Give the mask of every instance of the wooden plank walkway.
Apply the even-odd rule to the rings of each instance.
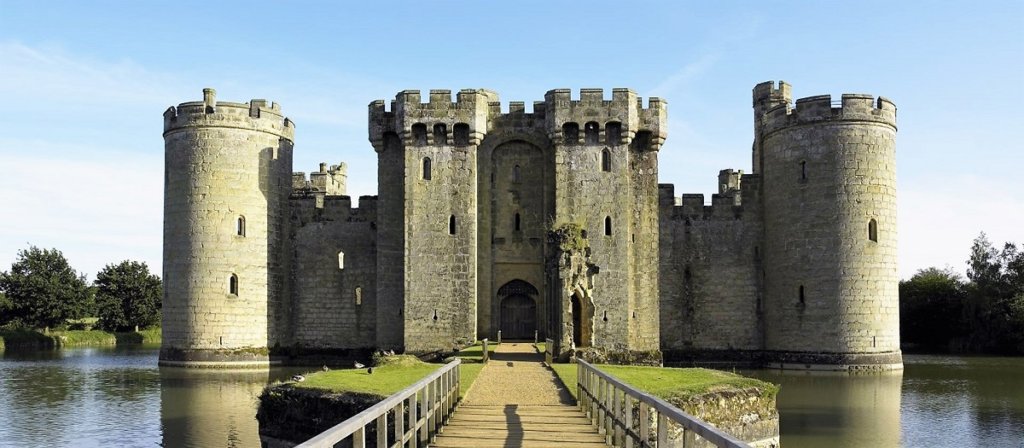
[[[450,421],[430,446],[435,447],[605,447],[605,439],[577,407],[571,396],[554,374],[541,364],[544,356],[535,352],[531,344],[507,342],[498,346],[492,359],[482,370],[462,403],[452,416]]]

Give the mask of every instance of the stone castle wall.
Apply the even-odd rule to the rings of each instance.
[[[216,102],[213,89],[206,89],[203,102],[184,103],[164,113],[165,162],[163,347],[166,361],[185,362],[203,359],[202,355],[189,355],[193,351],[226,351],[255,348],[265,348],[277,340],[284,328],[286,315],[279,306],[286,295],[287,193],[291,175],[293,124],[281,115],[278,106],[256,99],[247,104]]]
[[[377,152],[380,199],[363,196],[357,209],[345,193],[347,166],[323,164],[309,176],[291,172],[292,126],[276,106],[257,99],[247,104],[215,102],[211,89],[202,102],[185,103],[165,113],[166,146],[164,359],[170,361],[176,351],[225,351],[290,345],[306,349],[394,348],[419,353],[449,350],[482,337],[496,337],[505,317],[504,294],[530,295],[540,336],[571,344],[574,321],[571,296],[583,293],[584,344],[612,351],[664,351],[685,360],[724,356],[788,367],[814,364],[900,366],[895,246],[895,107],[887,99],[847,94],[835,105],[828,96],[804,98],[791,107],[788,84],[763,83],[754,88],[755,135],[752,156],[755,175],[725,169],[719,175],[720,189],[707,207],[702,194],[675,197],[672,185],[658,185],[658,152],[667,135],[666,102],[651,97],[647,106],[629,89],[614,89],[608,101],[600,89],[582,89],[577,100],[568,89],[550,90],[529,114],[519,101],[503,113],[496,93],[478,89],[461,90],[453,102],[450,90],[432,90],[424,103],[418,91],[401,91],[389,107],[379,100],[369,105],[370,141]],[[569,223],[586,230],[588,249],[575,255],[575,280],[567,278],[546,232]],[[246,236],[235,235],[235,223],[244,215]],[[228,292],[231,274],[238,276],[238,294]]]
[[[760,241],[762,232],[758,192],[759,178],[745,175],[742,189],[714,195],[712,205],[705,207],[703,195],[683,195],[677,206],[672,185],[661,185],[661,261],[660,265],[661,311],[661,345],[670,359],[673,351],[760,350],[762,346],[760,317],[761,293]]]
[[[327,196],[321,199],[310,195],[294,196],[291,201],[291,223],[294,252],[292,279],[293,303],[293,344],[307,350],[332,349],[372,348],[377,346],[377,233],[377,199],[372,196],[360,197],[359,208],[353,208],[349,196]]]
[[[884,353],[899,355],[895,201],[895,108],[889,100],[862,95],[843,95],[841,102],[833,104],[829,95],[799,99],[794,110],[787,101],[767,111],[758,125],[763,161],[765,222],[765,313],[767,350],[787,352]]]

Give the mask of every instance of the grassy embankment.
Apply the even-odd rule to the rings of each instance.
[[[766,397],[774,397],[779,389],[777,385],[727,372],[701,368],[668,368],[643,366],[597,365],[600,370],[636,388],[668,401],[672,402],[722,390],[730,390],[756,388]],[[572,395],[576,398],[577,364],[553,364],[553,368]]]
[[[367,373],[367,369],[350,369],[311,373],[305,376],[305,381],[293,385],[298,388],[319,389],[336,393],[349,392],[389,396],[417,382],[438,369],[440,365],[423,362],[412,356],[399,355],[383,358],[380,365],[373,367],[373,374]],[[460,367],[460,397],[464,396],[483,368],[481,344],[478,343],[461,351],[457,355],[463,361]],[[488,351],[493,354],[496,344],[489,344]]]
[[[58,330],[48,331],[19,329],[15,330],[0,330],[0,351],[7,347],[54,348],[68,346],[105,346],[123,344],[157,344],[161,342],[161,328],[142,329],[137,332],[109,332],[98,330]]]

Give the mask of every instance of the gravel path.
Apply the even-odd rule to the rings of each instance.
[[[565,387],[550,369],[542,365],[543,354],[537,353],[531,343],[523,342],[517,343],[505,342],[497,347],[496,351],[489,362],[482,370],[464,399],[463,405],[504,405],[508,404],[527,405],[571,405],[575,403]]]

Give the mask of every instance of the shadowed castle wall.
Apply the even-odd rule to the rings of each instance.
[[[376,196],[360,196],[359,208],[353,208],[349,196],[327,196],[322,198],[296,194],[291,199],[291,225],[295,250],[293,261],[293,343],[304,349],[343,349],[376,347],[377,308]]]
[[[761,280],[760,249],[762,233],[758,175],[742,176],[743,181],[722,189],[714,195],[710,206],[704,206],[704,195],[684,194],[678,204],[673,185],[661,185],[661,245],[660,249],[661,331],[662,348],[666,353],[666,359],[674,359],[677,352],[697,351],[758,350],[762,348],[761,325]],[[731,169],[722,172],[733,174]]]

